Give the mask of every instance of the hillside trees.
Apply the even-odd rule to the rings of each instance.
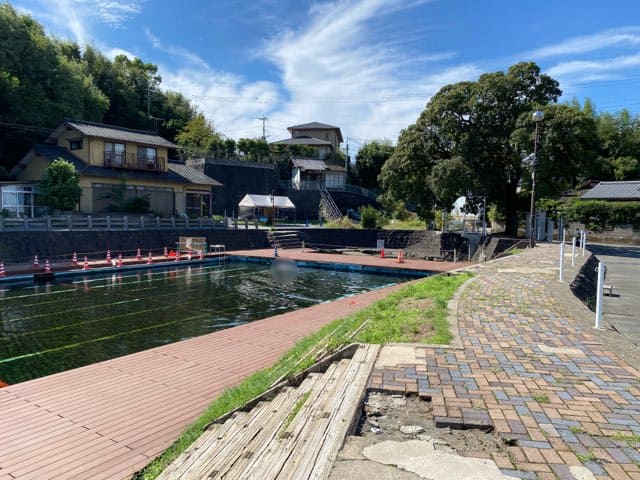
[[[356,180],[360,186],[369,189],[379,189],[379,184],[378,177],[384,164],[394,151],[394,147],[389,140],[374,140],[364,143],[360,148],[356,157]]]

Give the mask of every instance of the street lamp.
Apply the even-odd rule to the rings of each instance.
[[[530,214],[530,225],[529,248],[534,248],[535,214],[535,191],[536,181],[535,177],[537,162],[538,161],[537,154],[539,135],[539,124],[544,118],[544,112],[537,110],[532,114],[532,118],[536,125],[534,143],[534,150],[533,157],[531,160],[531,174],[532,180]]]

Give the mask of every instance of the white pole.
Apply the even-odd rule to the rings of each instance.
[[[595,328],[599,329],[602,328],[602,308],[604,279],[605,271],[606,267],[603,262],[599,262],[598,267],[597,287],[596,308],[596,316],[594,329]]]
[[[564,281],[563,277],[564,271],[564,243],[560,243],[560,248],[559,269],[559,281],[562,282]]]
[[[577,237],[573,236],[572,241],[571,261],[571,266],[574,267],[575,267],[575,252],[576,242],[576,238]]]
[[[583,233],[582,251],[582,256],[586,255],[585,254],[586,245],[587,239],[586,230],[584,230]]]
[[[468,261],[471,261],[471,247],[469,242],[468,247]]]

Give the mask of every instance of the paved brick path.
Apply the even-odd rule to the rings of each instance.
[[[416,363],[374,370],[371,387],[418,393],[432,399],[436,423],[442,426],[488,428],[493,427],[498,434],[518,444],[507,448],[508,454],[493,455],[494,459],[505,474],[524,479],[575,479],[570,470],[570,466],[587,466],[597,479],[640,479],[640,381],[638,371],[613,353],[607,352],[593,334],[593,329],[580,326],[594,315],[570,294],[568,284],[558,283],[556,263],[558,246],[541,245],[536,249],[476,268],[476,276],[463,294],[458,311],[458,322],[463,349],[415,347]]]

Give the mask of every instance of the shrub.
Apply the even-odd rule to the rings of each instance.
[[[570,221],[580,222],[586,225],[590,229],[598,231],[615,225],[626,224],[632,224],[636,227],[640,226],[640,202],[614,202],[598,200],[582,200],[578,199],[570,202],[561,207],[558,212],[566,219]]]
[[[362,228],[369,229],[379,229],[383,227],[388,221],[381,213],[371,206],[363,206],[360,210],[361,218],[361,222]]]

